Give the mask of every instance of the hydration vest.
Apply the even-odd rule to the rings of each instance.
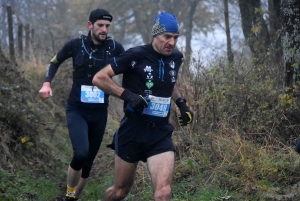
[[[114,57],[115,45],[115,41],[109,38],[100,45],[94,45],[90,37],[84,35],[80,35],[78,39],[74,41],[75,43],[73,50],[73,56],[73,84],[69,98],[69,102],[76,104],[94,106],[103,106],[108,105],[108,99],[109,95],[105,94],[105,104],[90,104],[80,103],[80,90],[82,85],[93,86],[92,81],[93,78],[96,73],[103,68],[108,64],[109,59]]]
[[[74,65],[73,67],[74,71],[78,71],[83,70],[84,67],[90,68],[94,67],[96,72],[97,72],[101,69],[108,64],[109,59],[114,57],[115,43],[115,41],[109,37],[107,39],[104,43],[99,46],[93,46],[97,48],[94,49],[90,47],[92,42],[93,41],[88,41],[88,40],[88,36],[82,35],[80,35],[79,39],[79,43],[80,43],[78,47],[82,47],[78,49],[77,50],[76,55],[74,61]],[[87,45],[87,42],[91,43]],[[97,47],[101,47],[98,50]]]

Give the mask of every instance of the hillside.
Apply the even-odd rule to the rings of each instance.
[[[42,70],[32,69],[24,69],[15,64],[10,63],[8,59],[1,53],[0,58],[0,157],[0,200],[60,200],[60,198],[65,192],[66,171],[71,158],[71,148],[65,121],[65,104],[66,96],[58,97],[59,90],[66,91],[70,88],[60,89],[54,89],[54,93],[57,93],[57,98],[51,98],[43,100],[39,97],[38,92],[39,88],[43,82],[44,72],[38,73]],[[110,142],[112,134],[118,125],[118,121],[114,120],[109,117],[104,144]],[[48,192],[41,192],[41,188],[53,188]],[[112,113],[115,117],[119,114],[117,109],[116,112]],[[59,84],[60,80],[59,78],[55,84]]]
[[[65,149],[63,144],[66,140],[65,136],[60,137],[52,134],[58,131],[64,134],[67,134],[58,122],[64,118],[61,113],[53,113],[51,116],[50,104],[44,104],[38,100],[36,88],[33,88],[29,80],[25,79],[25,75],[17,64],[12,64],[1,54],[0,61],[0,125],[1,129],[0,134],[0,171],[2,177],[0,185],[1,189],[0,200],[15,200],[16,196],[25,198],[27,197],[33,199],[36,195],[25,190],[24,195],[21,186],[30,181],[22,178],[22,174],[27,174],[27,178],[32,175],[32,179],[36,178],[45,177],[53,178],[57,181],[60,179],[54,177],[61,174],[61,167],[65,165],[63,161],[65,154]],[[55,145],[50,142],[59,140],[55,138],[60,138],[63,143],[59,145]],[[7,183],[7,179],[12,182]],[[57,118],[59,121],[53,121]],[[43,111],[44,113],[36,112]]]
[[[299,127],[298,116],[298,104],[297,97],[282,96],[270,77],[261,80],[254,75],[249,74],[243,85],[232,83],[230,76],[238,76],[226,70],[220,72],[213,68],[203,73],[201,79],[194,76],[194,82],[190,79],[180,80],[179,85],[195,113],[195,122],[188,127],[178,127],[176,120],[176,109],[172,108],[171,121],[176,128],[173,137],[176,148],[176,158],[173,188],[173,201],[195,201],[230,200],[243,201],[250,200],[275,201],[288,200],[292,201],[300,199],[300,159],[294,148]],[[0,195],[0,200],[11,201],[21,201],[25,200],[40,201],[58,201],[65,191],[66,170],[72,153],[65,123],[65,103],[69,88],[69,75],[68,70],[62,70],[53,82],[54,88],[54,97],[43,100],[38,96],[38,91],[43,81],[44,72],[40,67],[30,63],[20,67],[16,64],[11,63],[1,54],[0,61]],[[89,183],[85,190],[81,200],[88,201],[97,201],[103,198],[103,192],[113,183],[113,151],[104,146],[111,141],[114,132],[119,124],[121,110],[120,101],[112,98],[108,123],[102,146],[95,160]],[[147,164],[141,162],[138,167],[135,184],[127,200],[132,201],[152,200],[152,188],[147,169]],[[248,96],[247,109],[244,104],[243,96]],[[218,77],[226,78],[221,81]],[[55,94],[64,94],[60,96]]]

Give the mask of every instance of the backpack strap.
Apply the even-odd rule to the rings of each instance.
[[[113,37],[108,36],[107,39],[107,40],[112,42],[109,47],[109,49],[115,50],[116,46],[115,41],[111,38]],[[112,48],[111,49],[111,47],[112,47]]]
[[[103,61],[103,59],[97,58],[93,56],[92,57],[92,53],[95,51],[90,52],[86,49],[85,42],[84,42],[87,38],[87,36],[83,35],[81,35],[81,39],[82,47],[84,51],[88,56],[89,54],[89,58],[92,59],[99,61]]]

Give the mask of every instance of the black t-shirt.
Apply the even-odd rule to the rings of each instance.
[[[126,109],[126,103],[124,103],[124,110],[126,115],[133,119],[145,121],[159,122],[163,122],[167,121],[170,113],[171,95],[172,97],[173,88],[177,79],[178,72],[183,60],[183,55],[179,50],[174,50],[170,56],[164,56],[158,53],[153,49],[152,44],[150,44],[132,48],[126,51],[114,59],[109,61],[115,74],[119,74],[123,73],[123,77],[122,86],[127,89],[146,98],[148,101],[151,100],[148,108],[144,109],[143,114],[131,113]]]

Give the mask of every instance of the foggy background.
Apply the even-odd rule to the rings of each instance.
[[[186,54],[192,54],[192,57],[199,59],[205,64],[218,55],[226,55],[226,37],[224,17],[224,0],[116,0],[19,0],[1,0],[0,19],[0,25],[1,47],[4,52],[8,53],[9,44],[6,6],[11,6],[13,13],[13,20],[14,38],[17,39],[17,31],[19,23],[23,25],[23,37],[29,37],[31,42],[28,44],[23,40],[23,46],[27,51],[21,58],[27,58],[46,65],[67,40],[79,36],[79,32],[86,34],[88,31],[87,24],[89,13],[96,8],[102,8],[107,10],[113,15],[113,19],[109,34],[117,41],[121,42],[126,50],[133,46],[142,45],[151,42],[151,31],[153,18],[160,12],[165,11],[172,13],[176,15],[180,24],[180,31],[181,35],[177,44],[178,48]],[[241,27],[240,9],[236,0],[228,0],[229,14],[229,20],[233,52],[239,52],[244,51],[244,38]],[[26,36],[25,27],[29,28],[30,36]],[[266,2],[262,0],[262,6],[266,8]],[[16,40],[14,46],[17,48],[18,44]],[[189,42],[191,50],[186,46]],[[16,58],[21,59],[19,54]],[[245,53],[249,54],[248,49]]]

